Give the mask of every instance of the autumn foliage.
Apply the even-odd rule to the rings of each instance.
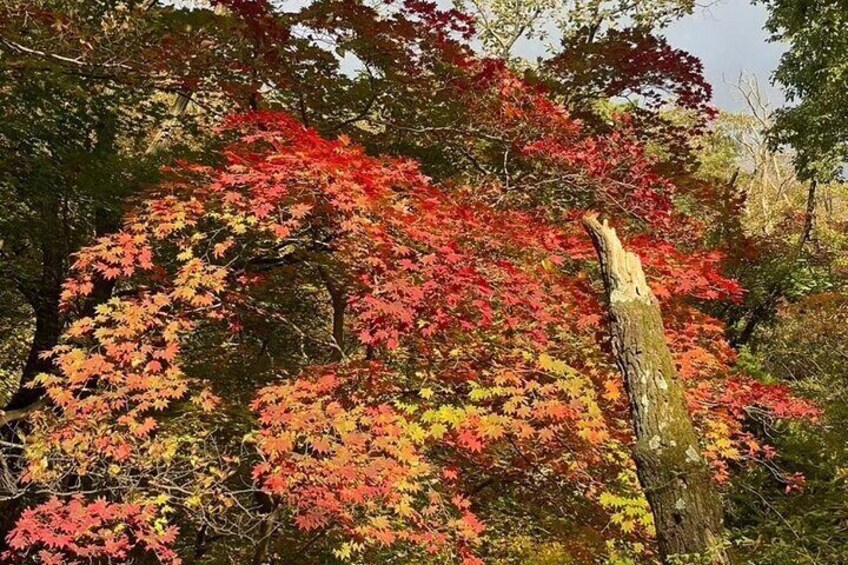
[[[551,212],[530,202],[504,207],[505,186],[435,185],[409,160],[371,156],[347,138],[326,139],[285,113],[261,112],[230,117],[219,134],[231,140],[217,165],[182,164],[127,217],[123,229],[80,252],[62,298],[67,312],[82,311],[98,279],[116,282],[115,297],[73,323],[52,355],[57,371],[37,377],[53,408],[37,415],[26,448],[25,482],[46,487],[77,480],[95,484],[109,499],[55,498],[24,513],[10,537],[9,560],[37,554],[44,563],[72,563],[93,557],[123,560],[131,551],[151,553],[163,562],[177,563],[171,518],[200,509],[216,519],[238,511],[235,477],[244,476],[300,529],[331,532],[339,558],[390,546],[428,554],[453,554],[472,564],[484,554],[487,528],[471,495],[476,475],[502,476],[518,483],[546,473],[557,477],[621,528],[606,532],[610,537],[649,538],[652,526],[633,482],[626,446],[632,440],[620,379],[608,356],[589,243],[575,221],[587,207],[610,211],[644,262],[667,318],[668,337],[688,388],[692,415],[704,435],[705,453],[720,482],[727,479],[730,465],[774,455],[744,427],[749,409],[773,418],[812,418],[817,411],[780,388],[758,384],[733,371],[734,354],[724,340],[722,324],[693,308],[697,300],[738,299],[743,290],[720,274],[721,254],[685,246],[702,227],[674,210],[675,186],[655,173],[652,159],[632,136],[625,121],[610,134],[592,135],[564,109],[498,66],[485,63],[468,76],[476,84],[482,126],[516,132],[515,148],[528,163],[553,170],[579,191],[576,207]],[[252,392],[248,456],[239,448],[241,438],[218,438],[215,451],[204,447],[219,423],[238,408],[192,343],[205,336],[217,345],[213,358],[233,356],[258,332],[257,319],[270,322],[302,342],[296,369],[241,384]],[[315,302],[314,315],[327,320],[316,328],[301,328],[285,309],[285,296],[299,296],[316,287],[344,296],[343,305]],[[170,424],[190,413],[198,433],[188,439]]]
[[[111,503],[99,498],[87,504],[81,496],[75,496],[68,500],[61,500],[55,497],[33,509],[26,510],[20,518],[14,533],[8,540],[12,552],[19,551],[19,555],[31,554],[37,557],[39,563],[50,565],[86,563],[101,560],[127,560],[140,551],[148,552],[163,562],[179,562],[176,553],[169,547],[175,540],[178,530],[173,526],[163,527],[158,522],[156,506],[125,503]],[[12,562],[17,562],[16,557],[11,557]]]

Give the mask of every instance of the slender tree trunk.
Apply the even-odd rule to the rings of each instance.
[[[614,230],[590,214],[584,218],[584,226],[591,237],[598,255],[609,304],[611,336],[616,362],[625,380],[630,402],[636,438],[634,454],[638,477],[654,517],[660,552],[665,562],[675,555],[709,556],[713,564],[729,564],[728,558],[718,546],[723,534],[721,503],[707,466],[700,453],[698,437],[689,416],[684,390],[679,380],[671,353],[667,345],[658,301],[648,286],[638,256],[625,251]]]
[[[818,182],[814,179],[810,184],[808,194],[805,215],[805,220],[802,232],[799,238],[797,254],[800,255],[803,251],[807,243],[813,239],[816,220],[817,196]]]
[[[319,266],[318,270],[324,282],[331,299],[332,313],[332,335],[334,348],[331,354],[331,361],[336,362],[341,361],[344,357],[344,322],[347,299],[344,291],[340,285],[336,282],[328,271],[323,267]]]
[[[254,565],[269,565],[271,562],[271,556],[270,551],[272,542],[280,513],[280,507],[268,499],[269,503],[273,505],[271,510],[263,520],[259,527],[257,534],[257,544],[255,548],[252,563]]]
[[[43,391],[37,387],[29,387],[30,383],[40,373],[53,371],[52,360],[41,357],[43,353],[50,350],[58,344],[63,327],[63,322],[60,310],[60,301],[62,286],[66,273],[66,251],[58,241],[46,241],[42,246],[42,273],[38,284],[31,296],[27,297],[33,309],[35,320],[35,330],[26,363],[22,371],[18,388],[3,410],[8,411],[25,409],[42,397]],[[114,282],[99,277],[94,280],[94,289],[81,315],[91,315],[95,307],[110,298]],[[95,235],[99,237],[116,231],[121,224],[117,215],[99,207],[95,212]]]
[[[49,371],[52,366],[52,362],[41,357],[42,352],[52,349],[57,344],[62,328],[59,306],[61,287],[64,272],[63,265],[64,259],[62,251],[56,248],[50,243],[45,243],[42,252],[42,274],[35,293],[31,300],[35,321],[35,330],[26,362],[21,375],[18,389],[6,405],[5,410],[15,410],[27,407],[41,397],[43,391],[29,386],[37,374]]]

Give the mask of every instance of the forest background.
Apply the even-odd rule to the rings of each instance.
[[[848,5],[842,0],[769,0],[712,7],[743,19],[755,45],[706,68],[693,51],[722,39],[699,40],[692,18],[705,8],[690,0],[373,0],[158,2],[154,0],[1,0],[0,11],[0,492],[3,563],[678,563],[839,564],[848,554],[846,323],[846,223],[848,219]],[[780,54],[773,76],[767,76],[761,53]]]

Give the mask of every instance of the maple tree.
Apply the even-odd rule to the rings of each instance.
[[[339,556],[378,546],[405,543],[431,553],[451,551],[474,563],[484,528],[462,493],[473,470],[522,469],[525,474],[543,464],[599,505],[623,494],[613,478],[630,467],[618,454],[629,436],[615,374],[598,345],[593,323],[602,313],[583,270],[591,251],[577,224],[557,226],[538,213],[493,209],[478,192],[432,185],[411,162],[370,158],[348,140],[327,141],[283,113],[264,113],[232,118],[226,127],[242,136],[225,150],[222,167],[185,165],[128,219],[123,230],[80,252],[62,297],[67,309],[83,303],[98,276],[115,281],[119,295],[71,325],[53,354],[59,372],[37,377],[56,409],[38,415],[26,444],[26,481],[43,487],[79,475],[142,510],[158,503],[149,484],[170,494],[158,507],[236,506],[226,481],[239,471],[239,454],[220,450],[213,465],[197,440],[184,439],[167,424],[176,413],[196,412],[203,439],[228,406],[211,375],[193,367],[190,337],[207,332],[228,332],[233,349],[249,331],[249,317],[259,314],[284,326],[291,321],[267,297],[323,278],[345,288],[351,338],[340,343],[318,331],[302,335],[313,350],[296,375],[258,389],[252,405],[258,416],[256,487],[292,511],[295,524],[303,530],[330,529],[340,536]],[[811,417],[816,411],[778,389],[748,387],[750,396],[727,395],[724,351],[708,344],[720,330],[703,321],[670,330],[690,385],[695,418],[709,430],[706,454],[720,475],[727,461],[754,456],[763,449],[742,429],[742,409],[756,404],[780,417]],[[687,256],[644,254],[666,297],[739,292],[702,262],[703,274],[681,281],[679,268],[690,269]],[[618,185],[607,170],[552,152],[554,158],[603,184]],[[188,477],[175,449],[186,449],[194,457]],[[659,229],[668,229],[665,208],[643,210],[656,216]],[[286,285],[273,275],[278,268],[292,273]],[[613,148],[597,143],[598,156],[607,156]],[[9,539],[20,539],[24,520]],[[21,542],[17,555],[32,550]]]
[[[13,290],[10,312],[25,311],[7,324],[24,328],[29,308],[34,312],[34,334],[12,351],[28,348],[28,360],[7,383],[10,394],[4,396],[4,439],[14,444],[19,420],[42,403],[42,389],[28,386],[35,375],[52,367],[38,354],[55,346],[68,317],[59,310],[61,286],[71,264],[70,254],[95,238],[117,229],[122,212],[142,185],[157,182],[157,167],[181,155],[208,150],[215,143],[209,134],[222,113],[268,104],[261,89],[274,88],[273,103],[299,112],[304,120],[331,130],[350,127],[351,120],[381,96],[415,79],[436,61],[446,59],[457,44],[448,40],[440,25],[467,34],[461,15],[413,2],[374,7],[346,2],[316,2],[295,13],[264,2],[220,2],[202,9],[152,2],[114,2],[105,0],[78,6],[73,2],[3,2],[0,47],[3,53],[3,202],[9,212],[2,221],[2,278]],[[371,75],[348,78],[335,57],[336,48],[358,53]],[[91,306],[109,296],[111,281],[98,279]],[[335,40],[332,48],[290,31],[295,28]],[[4,476],[5,489],[16,490],[17,472]],[[15,461],[18,452],[8,446],[3,456]],[[309,93],[295,90],[297,84],[314,87]]]

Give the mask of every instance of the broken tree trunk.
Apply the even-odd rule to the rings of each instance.
[[[679,380],[671,353],[667,345],[658,301],[648,286],[638,256],[625,251],[614,230],[593,215],[584,217],[584,226],[592,239],[598,256],[609,303],[610,323],[613,351],[618,366],[625,379],[636,437],[634,456],[639,480],[653,513],[660,552],[666,564],[674,556],[692,555],[709,556],[712,564],[726,564],[730,561],[719,546],[723,532],[721,503],[707,466],[700,453],[698,438],[689,416],[684,390]]]

